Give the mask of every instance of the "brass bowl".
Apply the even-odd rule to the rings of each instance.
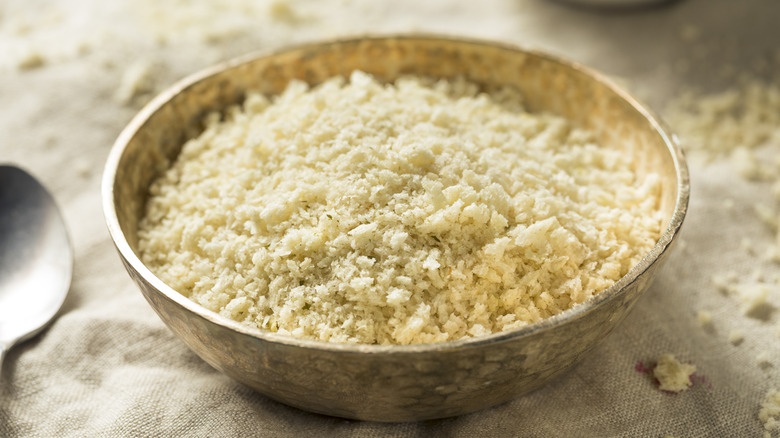
[[[689,199],[689,179],[683,154],[668,129],[650,112],[602,76],[580,65],[537,52],[490,42],[417,35],[413,36],[365,37],[298,46],[269,53],[251,55],[232,60],[187,77],[158,96],[135,117],[116,140],[105,167],[102,191],[107,226],[126,268],[158,315],[188,346],[214,368],[275,400],[310,411],[341,417],[379,421],[410,421],[455,416],[496,405],[539,387],[570,368],[622,321],[643,292],[647,289],[682,225]],[[590,300],[553,317],[522,328],[481,337],[442,343],[396,346],[342,344],[300,339],[247,327],[199,306],[163,283],[140,260],[137,251],[137,224],[142,216],[149,185],[172,163],[184,142],[201,132],[204,114],[240,102],[248,89],[274,95],[282,91],[290,79],[297,78],[315,84],[337,75],[347,75],[357,68],[389,81],[404,73],[445,77],[460,75],[487,87],[510,83],[522,92],[529,110],[553,112],[595,132],[602,145],[622,148],[634,157],[639,172],[658,172],[663,178],[661,209],[665,218],[664,232],[656,246],[625,277]]]

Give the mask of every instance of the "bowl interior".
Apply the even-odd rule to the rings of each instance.
[[[393,38],[367,38],[300,47],[262,56],[250,55],[189,77],[159,96],[143,110],[116,141],[123,146],[107,167],[114,171],[111,189],[116,216],[122,234],[133,251],[137,251],[137,224],[142,215],[148,187],[175,159],[184,142],[200,133],[204,116],[208,113],[241,102],[249,89],[272,95],[280,93],[291,79],[300,79],[314,85],[336,75],[348,76],[356,68],[390,82],[404,73],[446,78],[462,75],[486,88],[510,85],[520,90],[529,111],[547,111],[567,118],[576,125],[593,131],[602,146],[621,149],[635,157],[634,161],[638,173],[661,172],[663,184],[660,208],[666,221],[664,228],[671,222],[677,203],[682,176],[678,165],[679,151],[671,149],[671,141],[655,120],[629,96],[611,85],[606,79],[584,67],[535,52],[481,42],[455,41],[440,38],[397,37]]]

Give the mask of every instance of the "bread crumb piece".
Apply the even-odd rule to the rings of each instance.
[[[772,365],[768,351],[760,351],[756,356],[756,360],[759,366],[763,368],[764,368],[768,367]]]
[[[778,217],[778,213],[771,208],[765,204],[761,203],[756,203],[754,206],[754,211],[757,217],[772,231],[777,231],[779,224]]]
[[[780,201],[780,179],[778,179],[772,184],[771,189],[773,195],[776,201]]]
[[[653,371],[653,375],[659,382],[659,389],[676,393],[686,390],[692,385],[691,376],[696,370],[695,366],[691,364],[685,364],[680,362],[671,354],[663,354],[658,357],[658,362]]]
[[[765,273],[759,269],[755,269],[751,272],[750,277],[750,279],[754,282],[759,283],[763,283],[765,280]]]
[[[767,393],[759,411],[758,416],[764,427],[765,431],[765,436],[769,436],[768,434],[780,428],[780,391],[771,388]]]
[[[751,239],[747,237],[745,237],[740,240],[740,246],[742,250],[751,255],[754,255],[755,249],[754,245]]]
[[[711,277],[711,281],[714,286],[720,291],[726,294],[732,293],[733,285],[738,277],[734,271],[729,271],[724,274],[716,274]]]
[[[772,245],[767,248],[764,256],[765,260],[776,263],[780,263],[780,245]]]
[[[288,1],[280,0],[272,1],[269,7],[269,11],[272,18],[277,21],[292,24],[298,23],[302,19],[291,6]]]
[[[757,181],[761,179],[764,173],[763,167],[753,151],[744,147],[738,147],[731,152],[731,161],[735,167],[738,174],[743,178],[750,181]]]
[[[762,319],[766,319],[774,308],[768,299],[770,290],[767,284],[760,282],[750,284],[740,284],[737,289],[741,304],[742,313],[746,316]]]
[[[713,318],[711,312],[704,310],[702,310],[697,313],[697,317],[698,321],[701,326],[706,326],[712,324],[712,320]]]
[[[151,65],[146,61],[137,61],[128,68],[121,77],[120,83],[115,95],[116,99],[121,103],[126,104],[130,103],[136,96],[151,91],[153,87],[152,78]]]
[[[92,172],[92,168],[91,164],[88,160],[84,159],[80,159],[76,161],[74,166],[75,170],[79,177],[86,179],[90,176]]]
[[[50,150],[54,148],[57,144],[57,137],[54,135],[49,135],[45,138],[44,143],[44,147],[48,150]]]
[[[39,52],[35,51],[28,51],[25,55],[20,58],[17,64],[19,69],[25,70],[29,70],[39,68],[45,65],[45,59]]]
[[[730,343],[734,345],[738,345],[744,341],[744,333],[742,330],[738,329],[734,329],[729,332],[728,336],[728,340]]]

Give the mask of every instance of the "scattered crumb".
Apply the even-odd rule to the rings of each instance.
[[[146,61],[137,61],[128,68],[124,73],[121,78],[119,86],[115,94],[116,99],[121,103],[126,104],[130,103],[132,99],[141,94],[151,91],[153,87],[151,64]]]
[[[751,272],[750,279],[753,281],[757,283],[763,283],[765,278],[765,273],[759,269],[755,269]]]
[[[84,159],[79,159],[81,160],[77,160],[74,166],[76,172],[78,176],[83,178],[87,178],[91,175],[92,167],[88,161]]]
[[[768,299],[770,290],[768,284],[761,282],[755,282],[757,283],[743,284],[738,285],[737,290],[738,295],[741,302],[741,307],[742,313],[746,316],[767,320],[774,308]]]
[[[35,51],[28,51],[25,55],[19,58],[17,65],[19,69],[25,70],[29,70],[39,68],[45,65],[45,59],[39,52]]]
[[[771,388],[767,393],[759,411],[758,417],[763,424],[765,431],[765,436],[772,436],[768,435],[773,431],[780,429],[780,391]]]
[[[56,146],[57,142],[57,137],[54,135],[49,135],[45,138],[44,143],[44,147],[49,150],[54,148]]]
[[[751,255],[754,255],[755,249],[754,250],[754,245],[751,239],[746,237],[745,237],[741,239],[740,244],[741,249]]]
[[[697,314],[697,318],[700,325],[703,326],[707,326],[712,324],[712,320],[713,318],[711,312],[704,310],[700,310]]]
[[[757,217],[772,231],[777,231],[779,223],[778,219],[777,212],[773,211],[770,207],[765,204],[761,203],[756,203],[754,206],[754,211]]]
[[[728,340],[731,344],[736,345],[737,345],[741,344],[744,340],[744,333],[742,330],[738,329],[734,329],[729,332],[728,336]]]
[[[747,150],[757,148],[776,136],[780,122],[780,89],[777,85],[757,80],[750,80],[721,92],[704,96],[693,93],[686,93],[675,99],[667,108],[666,115],[673,129],[678,133],[684,149],[701,153],[706,159],[727,156],[736,149]]]
[[[714,286],[720,291],[727,294],[732,292],[731,290],[738,277],[735,271],[729,271],[724,274],[716,274],[711,277],[711,281]]]
[[[780,201],[780,178],[773,183],[773,184],[771,188],[773,194],[775,198],[775,200]]]
[[[272,18],[277,21],[289,24],[294,24],[300,22],[301,18],[288,2],[283,0],[272,1],[269,7],[269,11]]]
[[[754,151],[745,147],[736,147],[731,153],[731,161],[739,175],[744,179],[750,181],[758,181],[763,179],[767,171],[757,157]]]
[[[692,385],[691,377],[696,370],[695,366],[691,364],[685,364],[680,362],[671,354],[663,354],[658,357],[658,362],[653,371],[653,375],[658,381],[660,390],[678,393],[687,389]]]
[[[775,245],[768,247],[765,254],[765,259],[768,261],[776,263],[780,263],[780,245]]]
[[[756,360],[758,364],[761,368],[766,368],[771,366],[772,365],[768,351],[760,351],[756,356]]]

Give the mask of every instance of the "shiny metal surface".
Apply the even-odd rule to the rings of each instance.
[[[247,55],[187,77],[158,96],[135,117],[117,139],[105,167],[102,192],[107,226],[126,268],[158,315],[188,346],[216,369],[272,398],[306,410],[335,416],[378,421],[408,421],[445,417],[471,412],[501,403],[532,390],[566,371],[619,324],[650,284],[681,227],[688,205],[689,183],[685,160],[673,136],[657,118],[602,76],[582,66],[538,52],[488,42],[419,35],[358,38],[299,46],[271,53]],[[588,302],[531,326],[488,336],[445,343],[404,346],[351,345],[302,340],[243,326],[196,305],[161,282],[141,263],[136,252],[137,229],[150,183],[175,159],[184,140],[198,134],[204,114],[241,101],[247,89],[278,94],[292,77],[315,84],[335,75],[346,75],[357,68],[389,81],[404,73],[447,77],[463,75],[487,88],[513,84],[523,93],[529,110],[554,112],[594,131],[602,145],[623,149],[634,157],[639,172],[659,172],[663,178],[662,208],[666,230],[655,247],[629,274]]]
[[[73,256],[67,231],[62,217],[52,197],[38,181],[25,171],[14,166],[0,165],[0,368],[5,352],[14,345],[37,334],[58,312],[69,290],[72,272]]]

